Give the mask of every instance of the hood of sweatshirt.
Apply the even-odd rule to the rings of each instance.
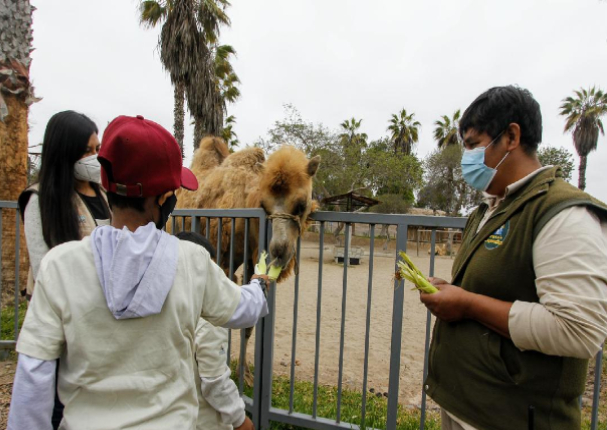
[[[116,319],[140,318],[160,313],[174,281],[177,269],[179,240],[165,232],[157,229],[153,222],[132,232],[125,227],[121,230],[108,226],[97,227],[91,234],[91,244],[97,272],[106,300],[108,308]]]

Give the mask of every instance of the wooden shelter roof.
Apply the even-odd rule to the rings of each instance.
[[[359,194],[353,192],[349,192],[344,194],[332,196],[322,199],[321,203],[326,204],[331,204],[339,206],[345,206],[347,209],[349,211],[355,208],[367,207],[371,207],[381,203],[380,201],[369,197],[363,196]]]

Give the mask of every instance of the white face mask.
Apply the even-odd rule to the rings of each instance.
[[[83,181],[87,181],[97,183],[101,183],[101,175],[100,173],[101,167],[96,154],[83,158],[77,161],[74,165],[74,175],[77,180]]]

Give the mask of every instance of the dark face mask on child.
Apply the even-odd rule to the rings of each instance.
[[[177,198],[175,194],[173,194],[165,200],[165,201],[162,205],[158,205],[160,209],[160,218],[156,224],[156,227],[161,230],[166,224],[168,220],[170,215],[175,208],[177,202]]]

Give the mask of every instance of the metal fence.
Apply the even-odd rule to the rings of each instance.
[[[237,384],[257,429],[268,429],[272,421],[316,430],[353,429],[366,428],[369,369],[369,357],[371,310],[374,287],[373,279],[377,226],[389,225],[396,227],[396,250],[407,250],[408,231],[411,226],[430,230],[430,253],[428,272],[430,276],[434,276],[437,232],[444,229],[464,229],[466,219],[461,218],[328,212],[317,212],[311,216],[317,225],[318,237],[318,273],[316,314],[306,316],[315,319],[315,344],[312,405],[312,414],[305,414],[295,410],[295,375],[299,311],[300,274],[297,270],[294,275],[292,332],[288,409],[273,407],[274,342],[276,310],[276,287],[271,288],[268,295],[269,315],[258,322],[256,329],[254,351],[254,382],[251,397],[245,395],[244,370],[244,330],[240,331],[240,350],[235,354],[228,350],[228,358],[238,356],[239,379]],[[366,225],[369,229],[369,247],[366,255],[368,267],[362,390],[360,409],[360,424],[345,422],[342,416],[344,354],[346,323],[347,297],[349,282],[349,264],[343,264],[341,308],[339,333],[339,356],[337,372],[337,385],[336,410],[333,417],[319,417],[319,363],[320,357],[323,287],[323,265],[325,246],[325,225],[345,222],[345,237],[349,238],[350,230],[354,224]],[[220,247],[223,226],[231,225],[228,272],[231,277],[238,268],[234,266],[235,240],[235,227],[237,220],[244,220],[244,234],[245,266],[249,257],[249,234],[252,222],[259,223],[258,245],[260,250],[266,250],[271,239],[271,223],[262,209],[206,210],[189,210],[182,209],[174,211],[171,223],[173,233],[182,230],[205,231],[206,237]],[[403,331],[404,301],[404,281],[394,280],[390,334],[391,339],[388,384],[387,415],[384,427],[388,430],[395,430],[397,426]],[[596,357],[591,429],[597,430],[602,356],[602,351]],[[425,330],[424,360],[423,373],[419,375],[420,386],[427,372],[432,316],[427,311]],[[421,416],[419,428],[423,430],[426,424],[427,403],[426,394],[421,390]],[[19,275],[15,282],[15,332],[18,332],[18,308]],[[18,210],[14,202],[0,202],[0,210]],[[344,263],[350,262],[351,243],[345,240]],[[16,339],[0,341],[0,348],[14,348]],[[217,237],[209,237],[212,218],[217,226]],[[299,265],[301,257],[301,237],[297,243],[297,260]],[[19,238],[17,233],[16,256],[18,260]],[[19,216],[17,216],[15,229],[19,231]],[[218,264],[221,264],[222,252],[218,252]],[[19,271],[19,262],[15,261],[15,271]],[[243,271],[246,283],[247,266]],[[394,251],[394,264],[398,257]],[[0,235],[2,226],[0,217]]]

